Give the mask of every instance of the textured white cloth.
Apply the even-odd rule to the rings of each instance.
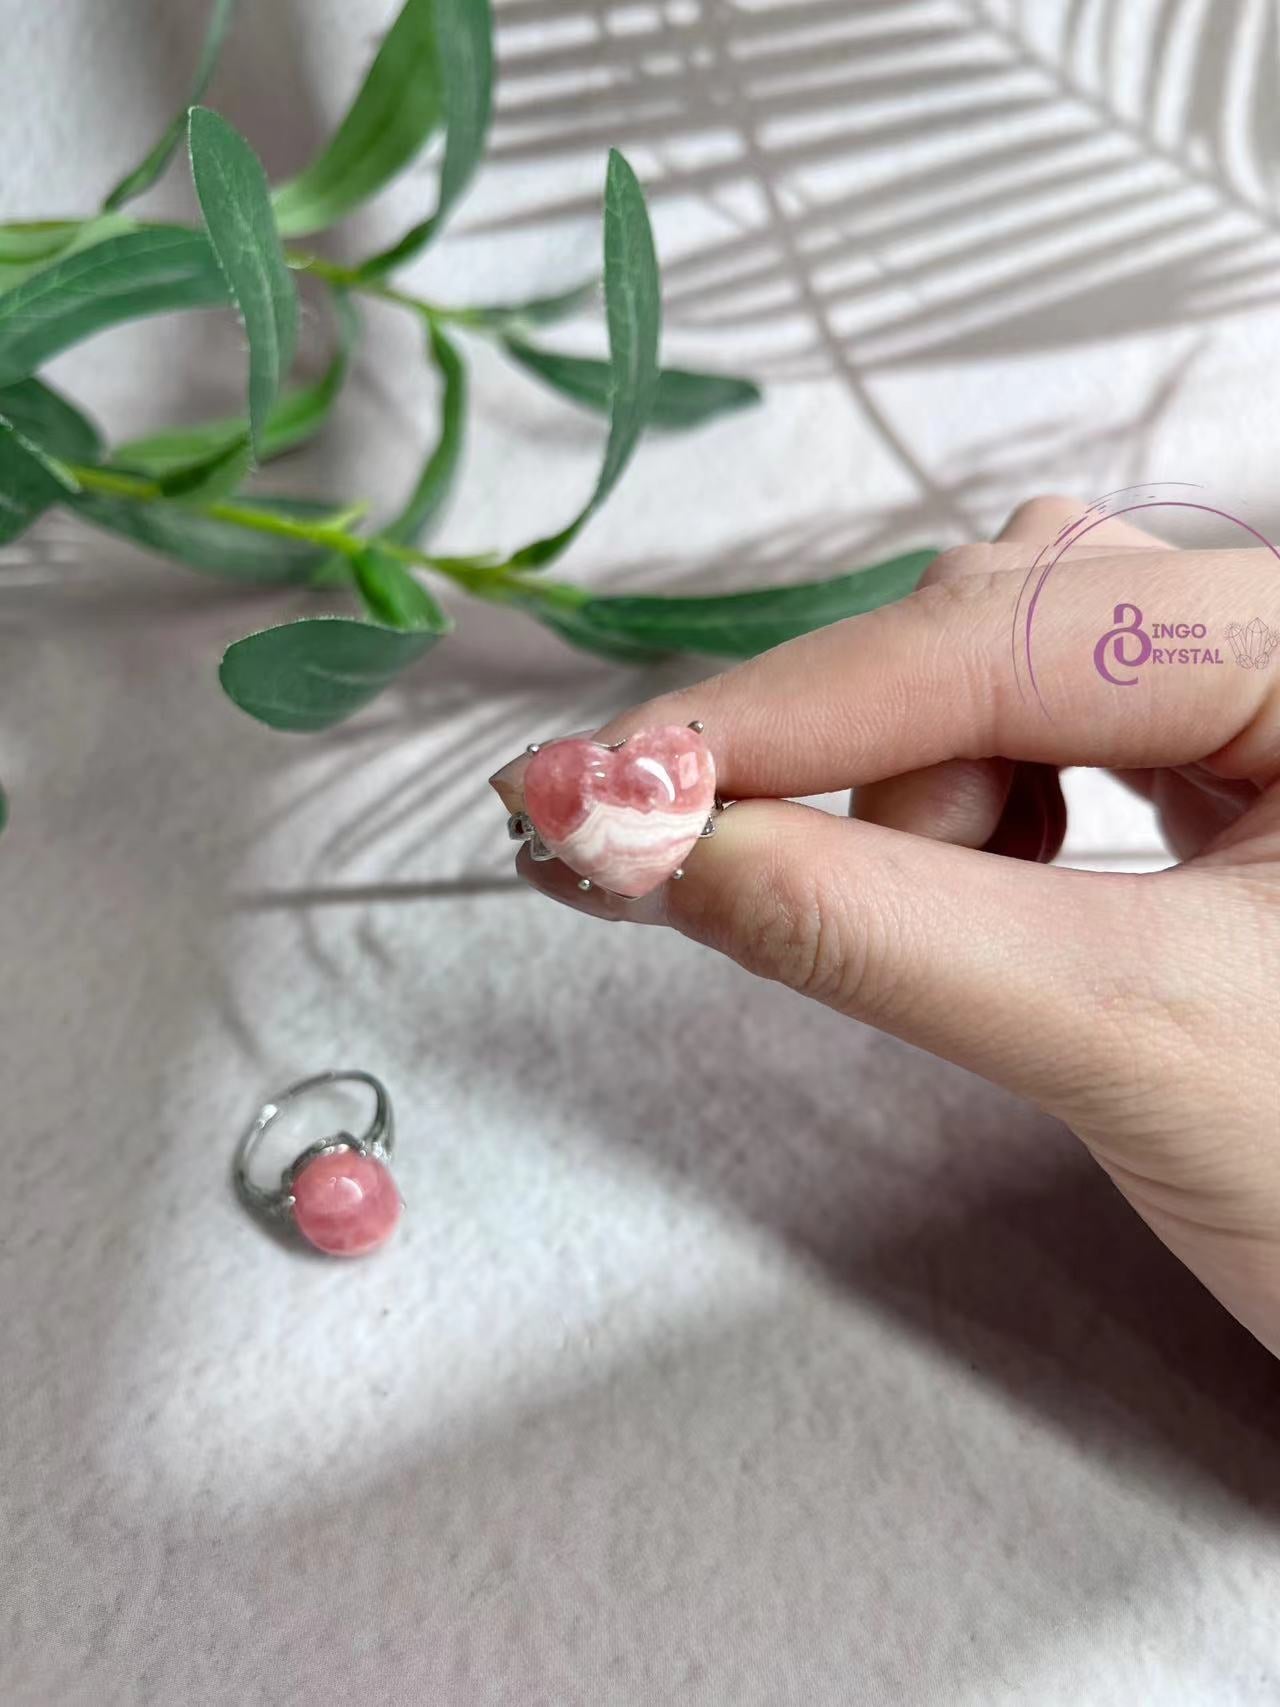
[[[220,647],[308,602],[204,581],[53,521],[7,557],[0,587],[0,765],[13,813],[1,845],[0,1700],[12,1705],[390,1702],[415,1707],[796,1707],[1274,1702],[1280,1687],[1275,1368],[1158,1246],[1062,1129],[971,1078],[766,985],[667,933],[603,929],[518,888],[487,773],[530,738],[588,726],[656,683],[573,653],[520,617],[453,601],[459,629],[399,690],[326,739],[282,738],[248,721],[218,691]],[[491,302],[573,283],[596,267],[605,148],[624,146],[648,186],[667,280],[669,358],[760,372],[768,401],[692,439],[653,439],[564,571],[611,587],[741,585],[834,571],[911,544],[980,537],[1035,488],[1097,493],[1138,478],[1191,480],[1275,532],[1275,318],[1186,283],[1241,243],[1254,305],[1276,296],[1274,216],[1226,200],[1212,156],[1187,169],[1108,118],[1096,45],[1053,46],[1052,13],[973,4],[501,3],[501,112],[491,165],[416,283],[442,300]],[[6,215],[82,210],[138,155],[182,93],[203,7],[0,0]],[[260,1098],[298,1074],[337,1064],[381,1073],[397,1099],[406,1217],[395,1246],[361,1266],[310,1260],[263,1235],[230,1196],[230,1147]],[[601,430],[478,350],[469,462],[443,538],[458,550],[516,543],[564,520],[590,483]],[[339,110],[388,3],[245,6],[212,98],[255,140],[276,176],[295,169]],[[429,440],[433,396],[411,324],[378,311],[335,430],[281,477],[316,492],[394,500]],[[226,315],[112,333],[57,364],[57,377],[122,433],[235,402],[243,370]],[[1096,779],[1071,778],[1079,862],[1140,865],[1161,858],[1147,814]],[[350,253],[420,217],[432,180],[424,167],[353,225]],[[1080,133],[1074,173],[1045,139]],[[186,206],[180,169],[154,205]]]

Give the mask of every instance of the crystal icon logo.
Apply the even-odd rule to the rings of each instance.
[[[1242,667],[1260,669],[1266,668],[1280,643],[1280,634],[1256,617],[1246,625],[1232,622],[1226,630],[1226,637],[1234,653],[1236,662]]]

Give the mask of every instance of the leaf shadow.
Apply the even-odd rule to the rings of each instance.
[[[500,8],[499,23],[519,22],[517,40],[504,54],[493,165],[543,163],[612,145],[653,155],[647,182],[654,203],[697,197],[712,216],[703,235],[666,264],[667,300],[673,326],[775,332],[764,359],[792,375],[844,369],[844,378],[908,362],[982,359],[1067,347],[1084,340],[1190,326],[1274,301],[1280,281],[1280,218],[1273,195],[1280,141],[1263,67],[1274,60],[1279,21],[1232,0],[1190,26],[1172,7],[1149,8],[1140,21],[1117,0],[1093,7],[1093,51],[1083,51],[1075,7],[1057,0],[1030,13],[986,0],[958,0],[944,9],[915,2],[741,6],[710,0],[637,23],[624,8],[535,0]],[[543,228],[589,215],[593,198],[577,192],[538,199],[472,229]]]

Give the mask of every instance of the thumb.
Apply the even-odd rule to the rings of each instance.
[[[730,957],[747,969],[962,1065],[1071,1119],[1090,1109],[1096,1084],[1116,1082],[1133,1047],[1125,1022],[1131,977],[1110,985],[1115,942],[1133,930],[1141,940],[1165,878],[1073,872],[940,843],[786,801],[744,800],[723,811],[681,877],[638,902],[578,889],[576,875],[557,862],[533,863],[521,854],[522,875],[540,891],[594,916],[668,925]]]

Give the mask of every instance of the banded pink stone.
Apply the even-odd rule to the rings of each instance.
[[[319,1154],[303,1165],[294,1176],[290,1188],[294,1197],[293,1218],[299,1232],[312,1244],[327,1254],[345,1256],[364,1255],[388,1241],[397,1224],[403,1207],[390,1170],[379,1158],[348,1149]]]
[[[711,751],[697,730],[674,725],[637,732],[616,750],[577,736],[544,744],[530,760],[524,775],[524,803],[528,818],[549,850],[580,876],[618,894],[635,898],[654,890],[685,862],[712,810],[715,794],[715,768]]]

